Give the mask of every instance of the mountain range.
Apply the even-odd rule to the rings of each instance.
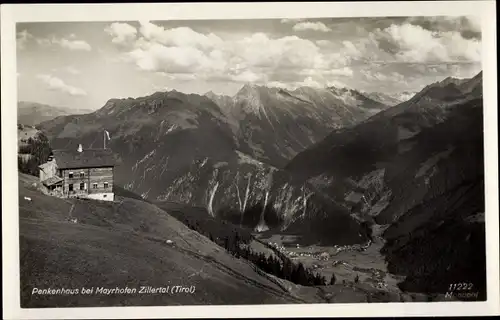
[[[279,214],[277,221],[286,225],[300,212],[304,212],[309,196],[317,197],[306,185],[296,186],[291,184],[289,175],[281,170],[292,157],[323,138],[333,129],[352,126],[389,107],[372,100],[354,90],[332,88],[316,89],[303,87],[292,91],[246,84],[234,97],[220,96],[209,93],[203,96],[172,91],[134,99],[113,99],[108,101],[105,106],[94,113],[61,117],[42,123],[41,128],[50,137],[53,148],[76,148],[79,143],[88,148],[101,147],[103,130],[110,131],[112,138],[108,145],[115,153],[119,164],[116,170],[117,183],[149,199],[187,203],[204,207],[213,215],[218,211],[232,215],[237,214],[243,224],[246,220],[255,227],[261,220],[257,217],[243,217],[245,210],[272,203],[273,210]],[[355,239],[343,237],[344,241],[358,241],[358,232],[354,231]],[[307,210],[311,215],[314,210]]]
[[[89,109],[77,109],[73,108],[57,107],[38,103],[34,102],[20,101],[18,104],[17,109],[18,117],[17,115],[18,123],[23,125],[34,126],[42,122],[50,120],[60,116],[65,116],[75,114],[81,114],[90,113],[93,111]]]
[[[363,96],[364,95],[371,99],[379,102],[389,106],[393,106],[399,104],[408,100],[416,93],[412,92],[405,91],[395,94],[389,94],[381,92],[363,92]]]
[[[389,271],[405,275],[406,279],[401,285],[406,290],[426,292],[446,292],[449,281],[466,275],[485,296],[485,276],[484,209],[484,169],[482,91],[482,72],[471,79],[458,79],[448,78],[428,86],[408,101],[381,112],[355,127],[335,130],[325,139],[296,156],[285,169],[305,181],[313,182],[323,193],[330,195],[337,203],[342,203],[359,219],[386,228],[383,237],[387,241],[383,250],[389,263]]]
[[[106,145],[114,151],[118,165],[115,169],[116,183],[161,207],[172,202],[202,208],[207,215],[261,232],[297,235],[304,243],[331,245],[371,244],[379,236],[389,272],[405,277],[399,285],[402,291],[445,294],[447,285],[466,275],[485,298],[484,183],[482,112],[482,72],[470,79],[448,78],[427,86],[417,93],[403,93],[400,98],[382,93],[363,93],[352,89],[303,87],[293,90],[246,85],[234,96],[185,94],[177,91],[159,92],[145,97],[109,100],[101,109],[88,114],[63,116],[42,123],[38,126],[49,138],[53,148],[94,148],[102,146],[104,129],[111,133],[111,141]]]

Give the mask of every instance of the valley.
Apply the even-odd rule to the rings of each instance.
[[[335,247],[314,245],[301,247],[294,243],[290,237],[277,235],[273,235],[268,238],[265,236],[259,236],[258,238],[281,247],[286,254],[291,257],[292,261],[302,262],[304,266],[320,273],[329,279],[334,275],[336,279],[336,283],[346,286],[352,286],[360,284],[368,288],[390,294],[398,299],[406,297],[406,294],[398,287],[398,283],[404,280],[405,277],[392,274],[388,271],[387,264],[384,256],[380,253],[384,243],[379,240],[370,244],[363,250],[358,250],[357,248],[334,246]]]

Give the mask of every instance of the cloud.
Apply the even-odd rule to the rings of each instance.
[[[395,60],[402,62],[434,63],[456,61],[466,61],[477,62],[481,61],[481,44],[479,40],[475,39],[466,39],[457,31],[430,31],[420,26],[406,23],[401,25],[394,24],[383,30],[376,31],[375,35],[379,40],[386,41],[389,45],[393,46],[394,56]]]
[[[170,78],[172,80],[187,81],[191,81],[197,79],[197,76],[194,74],[176,73],[170,73],[169,75],[168,73],[168,78]]]
[[[17,43],[17,48],[21,50],[25,49],[26,47],[27,42],[31,39],[35,37],[34,36],[26,30],[25,30],[18,32],[16,35],[16,41],[17,39],[16,45]]]
[[[266,74],[261,73],[257,73],[253,71],[249,70],[244,70],[243,72],[235,74],[231,76],[231,80],[236,82],[249,83],[261,83],[266,82],[267,78]]]
[[[168,29],[156,25],[148,21],[141,21],[139,31],[146,41],[159,43],[167,46],[184,47],[193,47],[202,50],[210,50],[215,48],[223,43],[222,39],[212,33],[205,35],[194,31],[187,27],[180,27]]]
[[[321,67],[324,60],[320,53],[319,48],[311,41],[294,36],[289,36],[273,39],[262,33],[257,33],[236,42],[231,45],[231,55],[251,66],[257,67],[297,69]]]
[[[318,46],[323,47],[327,47],[333,44],[332,43],[332,42],[328,40],[317,40],[316,43]]]
[[[68,73],[73,74],[71,75],[76,75],[80,74],[80,70],[77,69],[71,66],[68,66],[63,69]]]
[[[38,45],[46,47],[49,46],[53,44],[52,40],[47,38],[36,38],[35,41],[36,41]]]
[[[451,74],[469,74],[465,66],[469,64],[476,66],[480,60],[480,39],[464,37],[458,30],[452,30],[452,22],[438,22],[443,26],[438,30],[429,30],[417,24],[410,23],[408,17],[378,22],[373,20],[357,22],[357,29],[350,33],[343,29],[335,27],[328,39],[311,40],[303,36],[258,32],[237,37],[233,34],[227,38],[225,34],[201,33],[187,27],[168,28],[143,20],[135,34],[130,28],[127,36],[120,37],[120,29],[110,26],[106,29],[111,36],[110,41],[118,45],[123,54],[118,59],[135,65],[139,70],[162,74],[172,80],[187,81],[248,82],[286,88],[308,85],[321,87],[331,85],[344,87],[348,86],[373,91],[393,91],[413,90],[434,81],[439,76]],[[451,65],[464,65],[457,69]],[[444,70],[438,66],[448,65]],[[302,22],[293,21],[294,26]]]
[[[183,74],[195,74],[200,79],[214,79],[239,82],[253,82],[266,81],[272,73],[281,70],[297,74],[296,79],[300,76],[301,70],[308,69],[331,70],[328,58],[321,53],[319,48],[314,42],[294,36],[272,38],[264,33],[256,33],[239,39],[225,40],[213,34],[203,34],[186,27],[167,29],[146,21],[141,23],[138,36],[134,42],[130,44],[123,56],[126,61],[135,64],[137,68],[144,71]]]
[[[54,36],[48,38],[36,38],[35,40],[38,45],[48,47],[53,45],[57,45],[63,48],[73,51],[91,51],[92,49],[90,45],[86,41],[82,40],[77,40],[62,38],[58,38]],[[76,36],[72,33],[69,38],[73,38]]]
[[[300,22],[306,20],[302,18],[283,18],[285,19],[281,19],[281,23],[285,24],[294,23]]]
[[[324,84],[321,83],[315,80],[311,77],[306,77],[302,82],[297,84],[299,86],[304,86],[320,88],[320,87],[324,87]]]
[[[113,37],[112,42],[116,44],[127,44],[135,40],[137,35],[137,29],[129,24],[116,22],[105,28],[105,32]]]
[[[401,74],[397,72],[382,72],[374,70],[361,69],[360,72],[363,76],[365,81],[371,81],[392,82],[390,83],[399,82],[403,82],[405,81],[405,77]]]
[[[211,63],[209,57],[199,50],[192,47],[168,47],[157,43],[153,43],[145,47],[135,49],[127,54],[128,59],[137,65],[136,66],[140,69],[146,71],[161,71],[169,73],[194,73],[200,71],[205,68],[210,68]]]
[[[68,85],[62,80],[61,79],[51,75],[44,74],[40,74],[36,76],[38,77],[37,78],[44,82],[48,87],[51,90],[57,91],[74,96],[84,96],[88,94],[82,89]]]
[[[300,72],[300,75],[306,76],[310,76],[322,78],[332,78],[345,77],[349,77],[353,75],[353,71],[352,68],[345,66],[347,67],[323,70],[313,69],[305,69]]]
[[[441,68],[441,69],[436,68],[438,72],[441,72],[441,74],[445,74],[458,78],[471,78],[478,74],[482,69],[480,63],[471,64],[473,63],[469,64],[451,64]]]
[[[378,28],[371,30],[363,37],[342,41],[342,47],[334,50],[340,64],[367,63],[415,63],[424,64],[468,62],[475,63],[481,61],[481,40],[474,38],[466,38],[458,31],[431,31],[417,24],[405,22],[400,24],[394,23],[382,29]]]
[[[62,72],[67,73],[73,75],[78,75],[81,73],[80,70],[72,66],[65,66],[67,67],[56,68],[52,68],[51,70],[53,73],[58,72]]]
[[[62,38],[57,43],[62,47],[70,50],[74,50],[91,51],[91,47],[86,41],[80,40],[70,40]]]
[[[344,68],[328,70],[329,71],[324,72],[324,74],[342,76],[347,76],[345,77],[351,76],[353,75],[353,71],[352,69],[348,67],[344,67]]]
[[[338,80],[334,80],[326,81],[323,79],[318,79],[312,76],[308,76],[301,81],[289,82],[273,81],[266,83],[267,86],[272,87],[285,89],[293,91],[301,87],[308,87],[319,88],[334,87],[341,88],[348,87],[342,82]]]
[[[481,16],[468,16],[466,18],[465,16],[466,25],[468,25],[471,31],[480,33],[482,30]]]
[[[409,17],[406,22],[420,26],[429,31],[447,32],[451,31],[460,32],[464,38],[472,38],[481,39],[481,20],[480,16],[423,16],[421,17]]]
[[[328,32],[332,30],[323,23],[321,22],[301,22],[299,23],[298,23],[293,26],[293,30],[298,31],[302,31],[311,30],[315,31]]]
[[[376,61],[387,61],[394,60],[393,56],[390,53],[383,49],[373,33],[366,34],[366,36],[350,40],[343,40],[338,48],[333,48],[332,59],[333,57],[337,67],[340,67],[344,65],[365,64],[373,64],[378,62]]]

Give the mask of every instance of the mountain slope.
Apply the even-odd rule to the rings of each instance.
[[[37,180],[21,174],[19,199],[20,209],[21,307],[103,306],[205,304],[250,304],[321,302],[314,299],[314,294],[300,298],[289,293],[267,277],[256,272],[252,265],[244,260],[235,258],[203,236],[191,230],[156,206],[134,199],[119,197],[119,202],[109,203],[78,200],[71,201],[49,197],[41,194],[30,185]],[[177,285],[196,288],[194,293],[162,294],[118,294],[102,295],[96,293],[97,288],[137,288],[141,286],[164,287]],[[94,288],[94,295],[31,295],[33,288],[45,289],[69,288]],[[72,223],[68,218],[76,218],[78,223]],[[31,201],[25,201],[24,196],[30,197]],[[241,291],[243,285],[246,291]]]
[[[184,206],[174,206],[163,210],[152,204],[139,200],[132,194],[119,188],[115,190],[117,202],[105,202],[71,199],[59,199],[41,194],[37,189],[38,178],[19,173],[19,207],[21,304],[22,308],[134,306],[271,304],[342,302],[378,302],[401,301],[408,298],[360,285],[301,286],[265,273],[243,258],[236,258],[207,238],[190,229],[169,214],[168,210],[174,210],[181,215],[184,210],[193,211],[193,217],[195,209]],[[142,287],[171,289],[176,286],[187,288],[190,292],[140,292]],[[44,290],[67,289],[67,294],[33,294],[33,289]],[[130,290],[122,293],[108,293],[117,288]],[[81,294],[82,288],[93,289],[92,293]]]
[[[357,91],[348,89],[300,87],[292,91],[278,88],[270,88],[247,84],[242,87],[234,97],[220,96],[208,92],[207,96],[219,105],[226,113],[235,125],[241,151],[260,161],[270,164],[277,167],[281,167],[296,154],[324,137],[333,129],[353,125],[386,108],[384,104],[370,99]]]
[[[445,293],[450,282],[471,281],[479,293],[479,299],[485,299],[485,272],[484,213],[484,182],[482,88],[482,73],[471,79],[447,79],[428,86],[408,101],[380,113],[353,128],[337,130],[321,142],[294,158],[287,167],[289,171],[314,184],[324,192],[350,209],[351,213],[360,219],[374,225],[386,228],[383,237],[386,242],[383,251],[389,264],[389,271],[407,277],[400,285],[403,290],[430,293]]]
[[[112,99],[101,109],[91,114],[62,117],[42,123],[40,127],[49,137],[54,148],[76,148],[80,142],[85,148],[98,147],[103,144],[103,130],[110,131],[112,138],[106,145],[114,151],[118,165],[115,170],[117,183],[151,200],[170,201],[205,207],[211,215],[220,214],[227,218],[261,230],[271,227],[286,227],[290,222],[306,212],[312,215],[332,210],[332,205],[325,206],[323,200],[311,207],[314,191],[306,185],[292,185],[293,178],[279,169],[279,164],[284,164],[287,159],[325,135],[334,126],[346,126],[357,122],[387,107],[351,90],[301,88],[292,92],[246,85],[234,98],[219,96],[209,93],[205,96],[189,95],[174,91],[133,99]],[[362,241],[355,223],[349,230],[353,236],[346,236],[342,241]],[[339,216],[348,216],[344,209],[334,207]]]
[[[33,102],[19,101],[17,110],[18,114],[18,123],[30,126],[34,126],[42,122],[50,120],[60,116],[64,116],[72,114],[80,114],[93,112],[91,110],[73,109],[68,108],[56,107],[38,103]]]
[[[381,112],[375,115],[357,126],[336,130],[323,140],[295,157],[285,168],[294,174],[313,181],[334,179],[343,181],[344,192],[351,191],[354,181],[361,181],[364,175],[371,172],[376,176],[380,170],[385,169],[385,163],[392,161],[396,157],[412,150],[421,132],[433,127],[460,113],[460,109],[477,107],[481,108],[482,96],[480,84],[479,89],[469,88],[471,83],[476,83],[478,78],[473,78],[461,87],[443,82],[430,85],[425,88],[408,101]],[[446,135],[433,137],[426,139],[440,139],[444,140],[452,137]],[[338,194],[339,201],[345,198],[345,194]],[[340,186],[336,184],[337,191]],[[424,157],[429,154],[425,152]]]
[[[63,148],[74,148],[80,143],[86,148],[99,147],[103,146],[104,130],[110,131],[112,140],[106,144],[116,153],[118,164],[116,175],[118,184],[124,185],[135,192],[154,199],[168,192],[165,187],[171,184],[177,177],[189,173],[191,165],[202,162],[207,157],[216,162],[225,160],[234,155],[236,147],[231,130],[219,108],[207,98],[195,95],[186,95],[174,91],[167,93],[160,93],[147,97],[135,99],[110,100],[103,108],[91,114],[63,117],[41,124],[42,130],[48,134],[54,147]]]

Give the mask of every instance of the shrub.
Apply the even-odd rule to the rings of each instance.
[[[49,143],[48,139],[43,133],[39,133],[35,139],[29,138],[26,145],[19,148],[19,153],[26,154],[30,154],[31,156],[28,160],[24,160],[20,157],[18,157],[18,168],[21,172],[32,175],[39,176],[39,170],[38,166],[47,161],[48,157],[52,154],[52,150]]]

